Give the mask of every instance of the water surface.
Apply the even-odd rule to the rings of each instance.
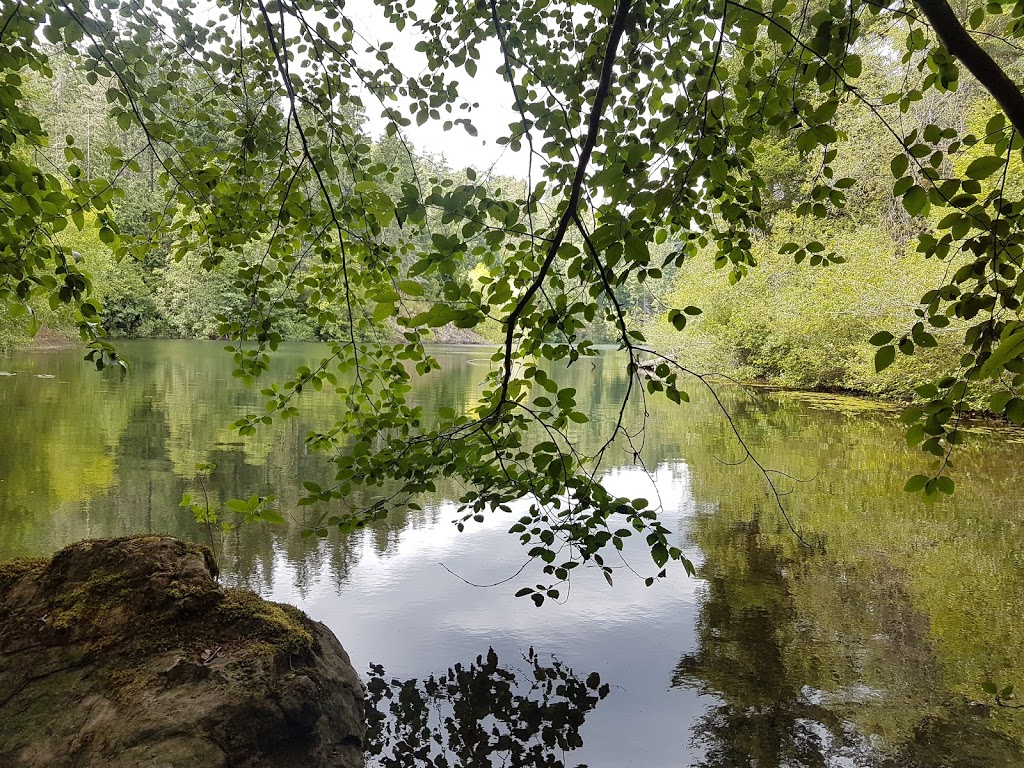
[[[1024,713],[997,707],[981,684],[1024,684],[1024,502],[1019,495],[1024,447],[1016,433],[978,430],[956,459],[957,495],[929,506],[901,491],[905,478],[922,469],[921,457],[906,448],[896,412],[842,399],[766,393],[759,404],[726,386],[721,393],[735,424],[766,464],[803,480],[782,482],[786,505],[806,545],[790,530],[752,466],[729,466],[742,456],[725,418],[695,384],[685,407],[649,400],[643,471],[625,451],[610,457],[603,482],[616,492],[650,498],[698,568],[698,579],[675,571],[649,589],[629,570],[652,571],[639,550],[627,548],[610,587],[594,569],[578,572],[564,601],[537,608],[513,592],[541,580],[531,568],[498,587],[477,587],[514,576],[526,558],[500,514],[459,534],[452,523],[457,485],[442,483],[421,514],[397,514],[355,535],[317,540],[298,536],[309,509],[295,507],[303,480],[328,481],[331,466],[303,443],[308,428],[329,424],[337,406],[329,394],[303,394],[303,416],[241,441],[227,425],[258,403],[258,395],[230,378],[230,360],[217,342],[123,342],[134,371],[125,382],[90,370],[78,350],[20,352],[1,358],[0,402],[0,556],[46,555],[77,539],[157,531],[205,542],[206,534],[178,504],[184,491],[197,494],[196,463],[217,464],[205,485],[213,503],[255,492],[276,494],[289,527],[239,527],[217,542],[225,581],[298,606],[336,632],[364,676],[372,662],[383,666],[382,684],[438,675],[450,684],[440,710],[449,711],[485,678],[494,704],[485,722],[504,726],[523,743],[495,754],[521,766],[548,753],[568,765],[617,766],[1015,766],[1024,763]],[[593,420],[574,435],[586,450],[615,416],[625,385],[620,359],[611,355],[560,374]],[[418,385],[414,397],[428,406],[471,406],[489,353],[472,347],[437,350],[445,370]],[[566,720],[566,707],[539,708],[552,731],[582,737],[550,743],[523,717],[543,694],[534,683],[545,675],[577,694],[578,723]],[[487,742],[469,743],[468,726],[449,733],[434,750],[452,765],[470,764]],[[324,354],[317,345],[291,345],[282,354],[281,371]],[[593,672],[608,689],[602,697],[583,684]],[[519,682],[497,697],[506,669]]]

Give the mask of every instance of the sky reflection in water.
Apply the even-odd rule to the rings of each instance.
[[[372,660],[382,662],[391,676],[408,677],[443,671],[456,661],[468,662],[491,646],[505,663],[514,664],[530,646],[561,660],[583,676],[595,671],[612,686],[611,694],[591,713],[582,731],[585,746],[569,760],[597,766],[689,765],[687,725],[704,709],[705,701],[668,688],[681,653],[693,647],[696,595],[702,583],[678,571],[650,589],[620,563],[611,589],[596,568],[577,572],[564,602],[537,608],[506,586],[471,587],[441,566],[478,585],[509,577],[524,564],[524,551],[506,529],[514,519],[498,515],[471,526],[461,534],[450,524],[403,530],[395,543],[382,554],[372,545],[372,532],[357,533],[355,546],[360,557],[339,591],[326,565],[301,594],[294,587],[294,573],[282,557],[269,598],[294,603],[328,625],[343,640],[357,669],[365,669]],[[692,507],[685,464],[660,466],[654,473],[670,526],[676,531]],[[653,499],[649,478],[639,469],[621,468],[611,472],[607,483],[614,492]],[[640,547],[625,551],[625,561],[642,563]],[[455,518],[454,505],[443,506],[441,520]]]

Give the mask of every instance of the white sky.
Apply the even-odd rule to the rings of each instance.
[[[517,153],[495,143],[496,139],[508,133],[508,124],[518,121],[510,86],[496,72],[502,62],[496,41],[491,40],[491,46],[481,47],[477,74],[472,78],[464,71],[450,71],[446,76],[457,80],[461,97],[480,106],[470,112],[455,110],[448,119],[442,112],[442,121],[428,121],[424,126],[411,125],[402,132],[420,152],[443,154],[453,168],[472,167],[484,173],[493,166],[496,173],[523,178],[527,175],[528,152],[524,149]],[[407,75],[418,75],[426,69],[426,57],[413,49],[419,38],[411,23],[401,33],[388,23],[372,0],[348,0],[343,11],[352,21],[357,32],[376,45],[390,40],[394,45],[388,52],[394,65]],[[370,132],[376,136],[383,131],[385,122],[380,116],[380,105],[370,93],[364,93]],[[480,134],[473,138],[458,124],[449,131],[442,130],[443,120],[468,116]],[[413,8],[421,15],[428,14],[434,0],[422,0]],[[373,54],[366,54],[367,62]]]

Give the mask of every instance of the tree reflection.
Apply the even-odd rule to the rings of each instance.
[[[983,766],[987,768],[1008,768],[1021,765],[1021,751],[1019,742],[989,727],[987,714],[961,706],[923,719],[908,740],[880,764],[882,768],[938,768],[966,766]]]
[[[787,662],[785,645],[795,614],[788,589],[785,566],[780,550],[762,545],[759,522],[736,523],[718,535],[728,538],[729,563],[708,559],[701,571],[709,586],[698,623],[698,650],[682,657],[672,677],[672,686],[692,688],[725,700],[700,717],[693,727],[694,743],[706,751],[701,765],[710,768],[739,768],[747,766],[762,768],[823,768],[852,744],[839,719],[804,695],[801,681],[794,679]]]
[[[822,768],[841,765],[886,768],[1008,768],[1022,764],[1020,740],[1005,731],[1017,728],[1011,717],[989,709],[947,689],[948,671],[935,660],[935,640],[927,617],[914,607],[905,572],[880,559],[869,569],[839,568],[833,557],[823,552],[785,546],[786,532],[763,527],[756,517],[752,521],[731,520],[720,511],[697,518],[692,533],[708,557],[699,572],[708,585],[700,603],[696,650],[681,657],[671,683],[719,698],[720,703],[706,711],[692,726],[692,743],[705,751],[700,768]]]
[[[483,768],[487,766],[513,766],[517,768],[564,768],[565,754],[583,746],[580,730],[587,716],[610,691],[595,671],[583,679],[555,657],[545,664],[532,648],[523,657],[528,667],[522,671],[501,665],[493,648],[468,665],[456,664],[438,677],[404,680],[388,679],[382,665],[371,665],[367,687],[368,756],[370,764],[387,768],[413,768],[420,765],[435,768]]]

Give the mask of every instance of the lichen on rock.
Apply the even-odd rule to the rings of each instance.
[[[216,567],[208,550],[164,535],[78,542],[48,560],[16,560],[0,565],[0,765],[13,768],[176,767],[346,768],[363,765],[362,687],[343,648],[329,630],[292,607],[268,602],[245,590],[225,589],[215,581]]]

